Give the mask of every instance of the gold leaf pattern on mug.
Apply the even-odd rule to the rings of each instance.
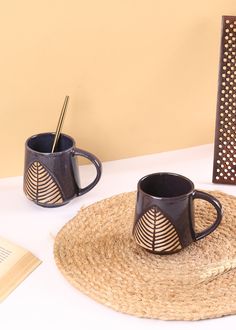
[[[134,229],[134,237],[138,244],[148,250],[155,252],[165,252],[169,253],[176,252],[182,248],[181,245],[178,234],[175,228],[172,224],[170,220],[155,206],[154,206],[144,213],[142,217],[138,220]]]
[[[27,170],[24,182],[24,190],[29,199],[33,200],[40,204],[54,205],[63,203],[63,197],[60,188],[55,180],[48,170],[39,162],[35,160]]]

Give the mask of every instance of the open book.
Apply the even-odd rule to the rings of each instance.
[[[41,261],[30,252],[27,250],[1,237],[0,238],[0,302],[12,291],[41,263]]]

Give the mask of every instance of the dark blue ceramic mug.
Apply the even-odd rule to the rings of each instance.
[[[53,133],[41,133],[28,138],[25,145],[25,158],[24,181],[24,191],[27,197],[38,205],[46,207],[54,207],[63,205],[67,203],[75,197],[86,193],[96,185],[101,177],[102,167],[101,163],[98,158],[89,152],[75,147],[75,142],[73,138],[65,134],[61,134],[55,150],[52,154],[51,151],[55,134]],[[87,187],[81,188],[79,176],[79,169],[76,163],[76,156],[81,156],[90,160],[95,166],[97,173],[95,179]]]
[[[150,174],[144,177],[138,182],[137,197],[135,215],[133,230],[133,235],[136,243],[150,252],[158,254],[168,254],[178,252],[193,242],[203,238],[211,233],[217,228],[221,221],[222,217],[222,208],[221,204],[214,196],[202,191],[195,190],[193,182],[187,178],[179,174],[164,172]],[[212,204],[216,211],[216,217],[211,226],[200,232],[195,232],[194,199],[202,199]]]

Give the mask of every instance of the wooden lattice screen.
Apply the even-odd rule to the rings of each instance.
[[[220,53],[219,76],[218,86],[217,109],[216,119],[215,138],[214,160],[213,173],[213,183],[236,184],[236,16],[222,16],[222,27]]]

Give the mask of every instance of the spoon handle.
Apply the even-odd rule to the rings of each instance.
[[[59,138],[62,126],[64,121],[66,109],[68,104],[69,98],[69,96],[66,96],[64,102],[60,115],[57,126],[55,135],[51,152],[53,153],[54,151]]]

